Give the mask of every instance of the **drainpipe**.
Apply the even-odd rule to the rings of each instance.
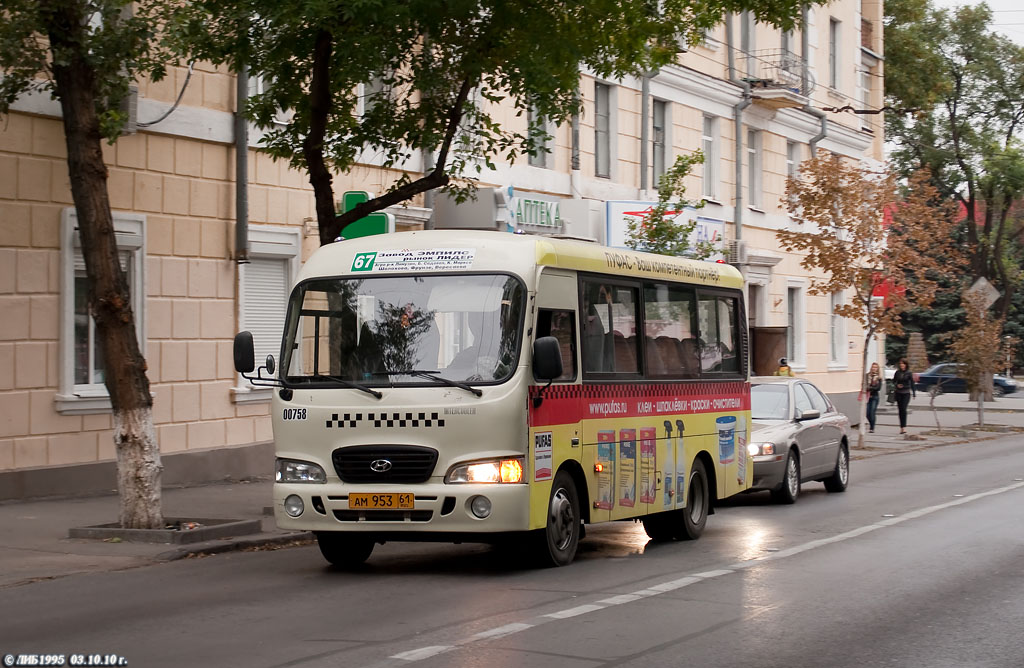
[[[581,199],[580,176],[580,119],[579,106],[581,102],[579,90],[577,90],[577,105],[571,117],[571,146],[570,185],[571,195],[573,199]]]
[[[734,50],[733,45],[733,16],[730,15],[725,22],[729,73],[729,81],[743,88],[741,100],[734,107],[735,147],[735,187],[734,206],[735,236],[736,240],[742,240],[743,198],[742,194],[743,176],[743,156],[742,111],[751,104],[751,88],[749,82],[740,80],[736,75]]]
[[[805,4],[802,8],[802,25],[801,46],[803,65],[801,88],[803,93],[807,94],[809,86],[809,34],[808,30],[809,12],[809,7]],[[806,103],[802,108],[803,111],[819,119],[820,123],[820,132],[809,141],[811,158],[816,157],[817,145],[827,134],[827,115],[823,112],[814,108]]]
[[[650,74],[645,72],[642,77],[641,92],[641,125],[640,140],[641,144],[640,151],[640,184],[641,198],[648,187],[649,166],[648,156],[649,130],[650,98]]]
[[[248,142],[247,122],[244,116],[245,105],[247,100],[249,83],[248,68],[243,65],[240,69],[236,78],[236,110],[234,120],[234,135],[236,154],[236,194],[235,261],[239,263],[248,263],[248,200],[247,196],[248,178],[247,170]]]

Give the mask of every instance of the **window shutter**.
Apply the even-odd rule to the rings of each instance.
[[[274,355],[275,361],[279,363],[281,342],[285,321],[289,283],[289,261],[285,259],[261,258],[253,258],[249,264],[245,265],[243,290],[244,306],[244,328],[251,332],[254,340],[256,367],[262,365],[268,353]]]

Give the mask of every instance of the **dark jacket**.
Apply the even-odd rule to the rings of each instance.
[[[897,394],[912,394],[916,395],[914,388],[913,374],[908,370],[897,370],[894,375],[893,380],[896,395]]]
[[[867,378],[867,390],[870,397],[878,397],[881,386],[882,380],[881,375],[868,373]]]

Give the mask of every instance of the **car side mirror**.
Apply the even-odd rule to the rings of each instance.
[[[234,338],[233,349],[234,365],[237,372],[242,373],[250,373],[255,369],[254,346],[252,332],[244,331],[238,333]]]
[[[811,420],[820,418],[820,410],[807,410],[803,411],[797,419],[799,421]]]

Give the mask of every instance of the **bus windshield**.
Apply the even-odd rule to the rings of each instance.
[[[398,276],[359,278],[331,278],[306,281],[295,288],[290,300],[281,367],[287,383],[326,386],[384,386],[464,383],[479,384],[497,383],[507,380],[515,369],[519,355],[526,292],[521,280],[505,274]]]

